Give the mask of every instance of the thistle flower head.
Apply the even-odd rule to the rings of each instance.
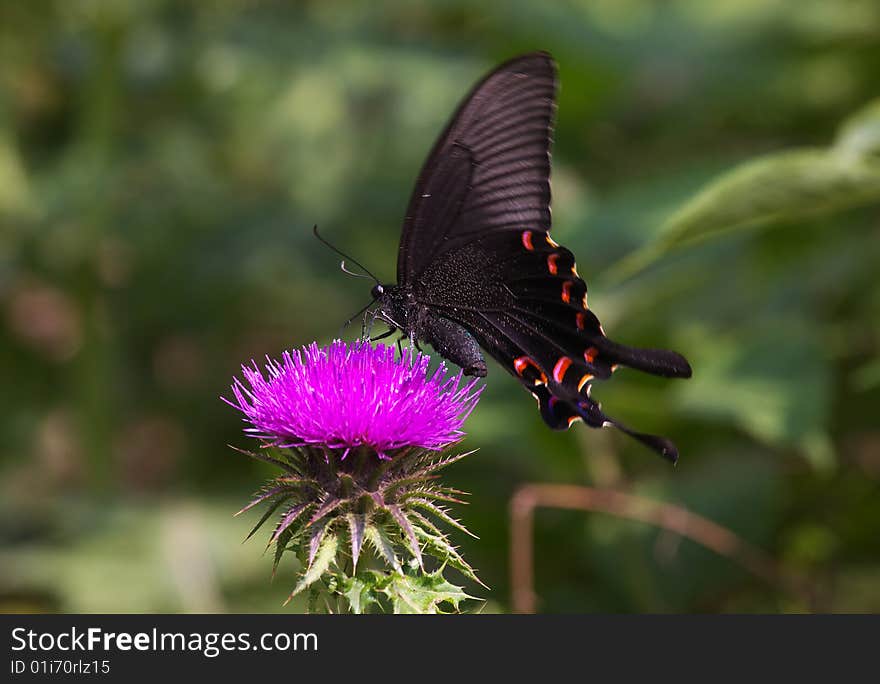
[[[264,448],[246,454],[280,468],[282,474],[269,482],[240,513],[263,503],[269,508],[251,531],[251,535],[276,512],[278,516],[269,543],[275,546],[275,566],[287,551],[297,555],[303,570],[290,598],[308,589],[313,596],[320,588],[358,613],[376,608],[398,612],[437,612],[447,605],[458,611],[460,601],[471,597],[445,579],[444,570],[451,567],[474,581],[480,581],[439,526],[443,525],[468,532],[450,513],[448,503],[462,503],[464,492],[439,484],[438,471],[465,456],[438,453],[463,437],[462,424],[473,409],[482,390],[472,381],[462,385],[462,373],[447,378],[444,365],[431,374],[427,356],[406,350],[398,360],[392,347],[336,341],[326,348],[313,345],[283,355],[280,361],[268,360],[264,373],[255,365],[243,368],[244,381],[236,379],[232,387],[235,401],[225,400],[244,414],[247,433],[264,441]]]
[[[231,404],[240,410],[251,425],[245,431],[278,447],[297,447],[312,445],[344,450],[344,456],[353,448],[368,447],[385,459],[391,451],[404,447],[416,447],[437,451],[462,438],[462,424],[474,407],[482,388],[475,388],[475,380],[463,385],[461,373],[447,378],[443,364],[431,375],[428,356],[406,349],[401,360],[396,360],[394,348],[382,345],[373,347],[365,340],[350,344],[337,340],[325,349],[313,344],[303,349],[284,353],[280,361],[268,359],[265,376],[256,365],[241,368],[246,384],[237,378],[232,388],[235,399]]]

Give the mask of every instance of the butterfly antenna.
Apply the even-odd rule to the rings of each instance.
[[[314,225],[313,232],[317,239],[343,258],[343,262],[339,265],[344,272],[359,277],[368,277],[374,280],[377,284],[381,284],[378,278],[368,269],[355,259],[349,256],[334,246],[319,234],[317,225]],[[345,260],[352,262],[364,272],[366,276],[359,275],[348,270],[345,266]]]
[[[371,279],[371,277],[365,274],[361,273],[357,273],[348,269],[345,264],[345,260],[340,261],[340,269],[348,275],[359,278]]]

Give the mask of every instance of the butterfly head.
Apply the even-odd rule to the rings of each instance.
[[[406,292],[399,285],[378,283],[371,288],[371,296],[376,307],[373,311],[374,318],[382,321],[390,326],[409,334],[409,328],[407,324],[409,317],[409,309]]]

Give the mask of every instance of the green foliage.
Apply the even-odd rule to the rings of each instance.
[[[415,562],[405,573],[383,573],[372,570],[355,577],[345,577],[340,579],[340,585],[353,613],[358,614],[369,612],[371,608],[387,608],[395,614],[434,614],[444,612],[460,612],[460,603],[475,597],[467,595],[461,587],[452,584],[444,578],[442,566],[433,572],[423,572]]]
[[[327,573],[336,557],[339,546],[339,539],[336,533],[321,533],[319,545],[305,572],[289,596],[287,602],[304,590],[310,587]]]
[[[681,409],[706,419],[736,425],[759,440],[777,446],[798,446],[819,467],[833,467],[833,455],[826,432],[830,387],[829,373],[821,361],[823,353],[817,338],[807,329],[783,324],[756,330],[746,340],[721,336],[693,338],[692,343],[697,352],[690,361],[700,366],[701,371],[691,382],[678,388],[675,394]],[[814,398],[810,403],[801,400],[806,396]],[[786,351],[783,355],[779,353],[780,346]]]
[[[237,415],[220,401],[241,363],[315,340],[328,341],[368,297],[368,282],[340,275],[336,258],[310,236],[312,225],[387,281],[392,281],[401,218],[419,166],[463,90],[482,72],[519,50],[549,49],[559,60],[561,83],[552,175],[554,238],[574,251],[594,309],[611,337],[627,344],[676,348],[692,361],[695,377],[684,383],[661,382],[622,371],[592,391],[609,415],[675,439],[683,457],[673,471],[618,435],[577,427],[563,434],[546,431],[526,392],[491,362],[487,391],[467,425],[468,443],[481,450],[445,475],[447,485],[473,492],[467,516],[480,541],[454,530],[458,555],[478,565],[498,610],[509,611],[509,503],[521,483],[587,483],[669,500],[720,523],[768,553],[782,570],[800,572],[814,583],[808,602],[664,532],[604,515],[540,510],[535,519],[536,590],[541,611],[880,611],[880,538],[876,533],[880,471],[880,250],[877,189],[880,5],[874,0],[717,0],[471,3],[440,0],[369,7],[351,0],[306,3],[174,2],[118,3],[50,0],[0,3],[0,417],[0,609],[100,612],[305,610],[314,584],[283,609],[280,601],[306,572],[284,548],[308,543],[287,527],[265,559],[241,541],[261,512],[228,516],[250,484],[268,478],[279,464],[236,458],[224,446],[243,443]],[[413,554],[390,515],[363,531],[358,573],[386,566],[408,574]],[[409,519],[430,574],[426,520],[454,531],[441,499],[431,511],[412,493]],[[337,508],[333,533],[352,564],[360,526]],[[386,593],[366,594],[354,584],[346,590],[362,610],[393,610]],[[293,502],[278,496],[264,501],[272,525]],[[294,522],[303,526],[318,509],[309,508]],[[274,555],[275,583],[265,580]]]
[[[880,101],[876,101],[846,121],[833,145],[824,149],[800,149],[783,151],[745,162],[712,181],[674,213],[662,226],[657,240],[627,257],[612,273],[617,278],[629,276],[660,258],[670,249],[708,239],[723,232],[753,227],[775,225],[807,219],[813,215],[838,211],[877,202],[880,198]]]

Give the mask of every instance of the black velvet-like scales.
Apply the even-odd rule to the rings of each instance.
[[[547,53],[532,53],[510,60],[487,75],[468,94],[433,147],[421,171],[406,212],[398,256],[398,284],[374,287],[375,316],[412,339],[425,341],[468,374],[482,376],[487,372],[480,348],[487,352],[537,398],[542,418],[552,429],[565,429],[578,419],[593,427],[613,425],[674,462],[678,452],[668,439],[636,432],[607,416],[589,394],[593,381],[608,378],[619,365],[666,377],[690,377],[688,361],[675,352],[627,347],[607,339],[597,317],[587,307],[585,282],[577,275],[574,254],[550,240],[550,153],[557,87],[555,63]]]

